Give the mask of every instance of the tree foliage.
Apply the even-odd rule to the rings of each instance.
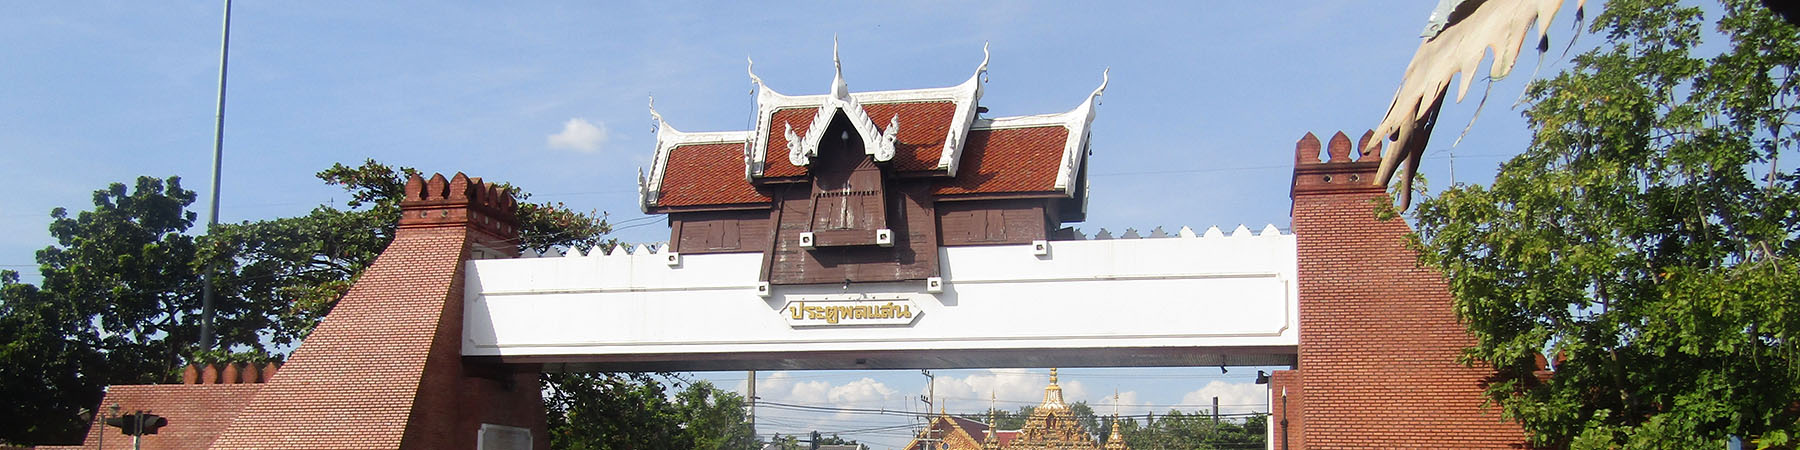
[[[1535,134],[1528,150],[1502,165],[1491,187],[1458,185],[1421,204],[1415,214],[1423,263],[1446,273],[1458,310],[1478,342],[1466,359],[1494,366],[1501,376],[1487,391],[1506,416],[1523,424],[1535,444],[1581,448],[1717,448],[1729,436],[1749,437],[1766,447],[1791,448],[1800,429],[1800,314],[1800,172],[1795,172],[1796,113],[1800,103],[1800,33],[1751,0],[1728,0],[1716,9],[1664,0],[1613,0],[1590,28],[1607,42],[1575,58],[1572,68],[1528,88],[1531,105],[1525,114]],[[1548,382],[1534,377],[1535,359],[1547,353],[1556,363]],[[1706,28],[1708,12],[1720,12],[1711,33]]]
[[[93,209],[71,216],[63,207],[52,210],[50,232],[58,243],[37,253],[42,286],[19,283],[15,272],[0,273],[0,366],[0,396],[19,406],[0,412],[0,443],[66,443],[79,441],[87,422],[79,414],[97,403],[105,385],[173,382],[183,364],[280,359],[264,343],[276,344],[276,352],[303,339],[393,238],[406,178],[418,171],[369,161],[355,167],[336,165],[317,174],[325,182],[343,187],[351,196],[344,209],[325,204],[302,216],[220,225],[200,237],[191,235],[196,215],[187,209],[197,197],[180,185],[180,179],[140,177],[132,187],[117,183],[94,193]],[[519,202],[522,243],[527,248],[612,245],[603,235],[611,230],[603,215],[573,211],[561,205]],[[210,266],[215,272],[218,349],[199,349],[200,274]]]
[[[1145,416],[1141,422],[1138,417],[1119,418],[1121,434],[1128,446],[1135,449],[1224,449],[1261,448],[1267,439],[1267,416],[1255,415],[1235,417],[1223,417],[1215,421],[1209,412],[1203,411],[1186,413],[1176,410],[1171,410],[1166,414],[1155,416]],[[1099,433],[1102,438],[1108,437],[1111,427],[1109,418],[1108,424]]]
[[[1215,421],[1209,412],[1184,412],[1172,409],[1166,413],[1114,418],[1096,414],[1086,402],[1070,403],[1071,412],[1084,429],[1099,443],[1105,443],[1109,437],[1114,420],[1118,421],[1122,436],[1130,447],[1136,449],[1213,449],[1244,448],[1251,445],[1260,445],[1266,441],[1267,417],[1262,415],[1227,417]],[[1035,406],[1024,406],[1012,411],[995,409],[961,416],[986,421],[991,417],[993,427],[1003,430],[1021,430],[1034,410]]]
[[[629,373],[545,373],[547,389],[544,401],[550,426],[552,448],[571,450],[632,449],[759,449],[747,420],[745,399],[735,392],[720,390],[707,381],[685,383],[685,388],[671,396],[666,395],[663,380],[675,379],[669,374]]]
[[[0,442],[66,442],[78,439],[86,424],[78,412],[97,403],[104,385],[168,382],[198,337],[199,277],[191,265],[197,247],[192,236],[183,233],[194,224],[195,214],[184,209],[196,199],[193,192],[182,188],[178,178],[140,177],[132,187],[117,182],[93,194],[93,209],[72,215],[64,208],[53,209],[49,229],[57,244],[36,253],[43,281],[41,287],[19,283],[16,273],[0,274],[0,329],[7,340],[0,352],[0,387],[16,408],[10,408],[5,426],[0,426]],[[221,322],[258,328],[261,324],[241,303],[221,302],[219,310]],[[255,343],[254,338],[234,334],[223,341],[236,344]]]

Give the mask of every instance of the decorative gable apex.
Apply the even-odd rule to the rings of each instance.
[[[900,122],[919,130],[937,129],[943,125],[942,145],[931,145],[930,163],[923,167],[908,167],[909,171],[923,170],[936,172],[942,176],[955,176],[959,158],[977,117],[983,81],[989,60],[987,48],[984,44],[984,58],[974,74],[964,83],[952,87],[851,93],[843,79],[840,60],[834,41],[834,65],[837,71],[828,95],[786,96],[770,88],[755,74],[752,60],[747,71],[757,93],[756,125],[745,148],[745,173],[748,179],[797,176],[816,157],[822,128],[841,112],[852,123],[864,144],[865,152],[883,162],[892,160],[899,146],[905,144],[899,134]],[[944,116],[915,119],[905,113],[887,114],[885,127],[878,126],[883,117],[870,113],[871,105],[948,105]],[[796,109],[811,109],[812,120],[803,123],[777,118],[777,113]],[[769,149],[775,140],[783,141],[775,151],[787,151],[788,161],[769,161]]]
[[[843,78],[837,45],[834,38],[833,56],[835,72],[830,94],[818,109],[804,137],[797,136],[790,123],[783,123],[790,163],[796,166],[809,166],[812,158],[818,156],[818,149],[830,122],[839,114],[845,115],[863,143],[864,151],[878,162],[889,162],[895,154],[894,145],[899,128],[899,114],[891,115],[886,129],[878,129],[869,115],[851,95]]]

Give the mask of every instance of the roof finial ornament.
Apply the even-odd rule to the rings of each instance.
[[[991,55],[989,48],[990,43],[984,40],[983,51],[985,57],[977,69],[977,75],[982,77],[982,82],[988,82],[989,80],[987,76],[989,62]]]
[[[648,105],[649,111],[655,122],[653,125],[652,133],[655,133],[662,129],[666,124],[662,116],[655,110],[654,103],[654,96],[652,94],[648,96]]]
[[[1099,103],[1098,98],[1101,96],[1109,83],[1109,77],[1110,67],[1103,70],[1103,79],[1101,84],[1091,95],[1097,106]]]
[[[835,74],[831,91],[832,96],[841,100],[849,101],[850,95],[847,85],[842,75],[841,64],[838,48],[838,40],[836,35],[833,36],[833,58]]]
[[[746,58],[747,64],[747,73],[752,82],[757,88],[761,88],[763,85],[763,81],[754,72],[754,62],[752,58],[747,56]]]
[[[1050,368],[1050,384],[1055,386],[1058,382],[1058,368]]]

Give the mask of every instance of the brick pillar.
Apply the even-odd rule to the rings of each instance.
[[[1382,222],[1374,217],[1378,202],[1386,201],[1384,187],[1371,183],[1379,165],[1378,153],[1352,160],[1350,140],[1340,131],[1327,145],[1328,161],[1319,161],[1320,141],[1309,133],[1297,143],[1292,193],[1293,232],[1297,236],[1300,328],[1298,379],[1305,392],[1305,408],[1295,408],[1305,421],[1304,436],[1292,440],[1309,448],[1512,448],[1524,445],[1524,433],[1515,423],[1501,421],[1498,409],[1483,408],[1483,381],[1493,373],[1491,369],[1466,367],[1456,362],[1461,349],[1474,343],[1454,314],[1447,285],[1440,273],[1417,266],[1417,254],[1405,246],[1405,236],[1412,230],[1402,218]]]
[[[215,449],[281,448],[286,449],[363,448],[475,449],[482,423],[530,429],[535,449],[548,449],[548,438],[536,372],[464,363],[460,354],[465,261],[473,258],[517,256],[518,220],[514,217],[515,201],[510,193],[459,173],[447,181],[440,173],[427,180],[414,175],[407,183],[396,237],[214,444]]]
[[[1300,380],[1300,372],[1293,370],[1283,370],[1270,373],[1270,403],[1271,407],[1269,423],[1270,427],[1270,448],[1278,450],[1294,450],[1306,448],[1302,439],[1304,419],[1303,414],[1304,394]]]

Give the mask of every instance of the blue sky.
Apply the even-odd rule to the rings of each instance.
[[[1246,225],[1287,227],[1293,143],[1306,132],[1361,134],[1384,114],[1434,0],[1299,2],[1170,2],[1118,5],[1095,2],[561,2],[450,4],[442,2],[239,2],[234,9],[221,219],[230,222],[298,215],[321,203],[342,204],[346,196],[311,176],[329,164],[373,158],[386,163],[514,182],[542,200],[606,212],[617,222],[638,218],[634,179],[654,149],[646,96],[674,127],[688,131],[748,129],[752,106],[744,58],[755,58],[758,76],[787,95],[823,93],[832,77],[831,38],[840,39],[845,79],[857,91],[949,86],[968,78],[991,43],[990,80],[981,103],[998,116],[1061,112],[1077,106],[1110,66],[1111,80],[1094,126],[1091,207],[1084,231]],[[142,175],[179,175],[206,203],[221,11],[218,2],[118,2],[16,2],[0,7],[0,121],[0,175],[18,187],[0,200],[0,265],[36,282],[32,252],[53,243],[45,230],[51,207],[88,208],[92,191]],[[1536,62],[1527,54],[1512,78],[1497,84],[1480,120],[1457,150],[1457,182],[1487,182],[1499,162],[1522,149],[1530,137],[1513,104]],[[1234,370],[1224,379],[1213,369],[1070,370],[1064,379],[1096,402],[1116,388],[1138,396],[1140,404],[1173,405],[1214,380],[1243,384],[1255,370]],[[910,373],[802,372],[788,378],[794,401],[843,404],[869,396],[829,399],[831,390],[872,392],[898,406],[923,389],[923,377]],[[1447,106],[1423,171],[1437,188],[1450,181],[1446,148],[1474,112],[1483,87],[1474,86],[1466,103]],[[667,240],[667,227],[654,219],[617,235],[634,243]],[[1026,374],[1010,370],[950,372],[964,382]],[[1551,33],[1558,47],[1569,37],[1571,14],[1565,10]],[[800,432],[823,418],[792,425],[762,431]],[[870,436],[869,440],[900,445],[904,438]],[[1566,66],[1551,56],[1545,75]],[[742,374],[715,374],[727,386]],[[1001,401],[1037,401],[1035,394]]]

